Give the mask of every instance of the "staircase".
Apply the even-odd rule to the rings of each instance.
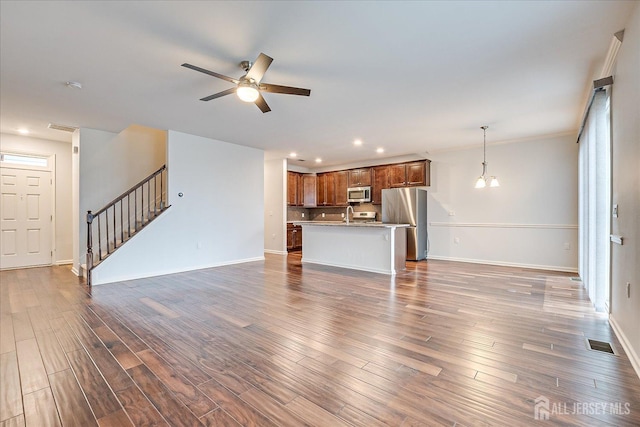
[[[86,270],[87,284],[92,285],[91,274],[93,269],[168,208],[166,193],[166,182],[167,174],[166,165],[163,166],[96,212],[87,211],[87,241]]]

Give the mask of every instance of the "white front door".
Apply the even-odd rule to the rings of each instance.
[[[52,188],[50,171],[19,169],[3,167],[0,170],[0,268],[14,268],[44,265],[50,265],[52,261],[52,235],[51,231],[52,217]]]

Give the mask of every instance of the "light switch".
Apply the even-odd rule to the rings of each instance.
[[[618,218],[618,205],[616,204],[614,204],[612,210],[612,215],[614,218]]]

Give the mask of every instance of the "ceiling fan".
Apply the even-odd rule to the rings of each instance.
[[[261,52],[255,62],[243,61],[239,64],[246,74],[238,79],[233,78],[186,63],[181,66],[197,71],[228,81],[236,85],[236,87],[202,98],[201,101],[209,101],[235,92],[242,101],[255,103],[264,114],[271,110],[263,97],[261,92],[309,96],[311,91],[307,89],[263,83],[261,81],[265,73],[274,59],[262,53]]]

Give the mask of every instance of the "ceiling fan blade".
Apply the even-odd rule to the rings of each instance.
[[[225,80],[235,84],[238,84],[239,80],[208,70],[186,63],[185,63],[181,66],[197,71],[201,72],[205,74]]]
[[[260,82],[270,65],[273,60],[274,59],[262,53],[261,53],[248,71],[246,76],[247,78],[255,80],[256,82]]]
[[[209,101],[213,99],[219,98],[236,92],[236,88],[234,87],[218,93],[199,99],[202,101]]]
[[[260,84],[260,90],[266,92],[273,93],[288,94],[295,95],[310,96],[311,90],[307,89],[292,87],[270,84],[265,84]]]
[[[261,94],[260,93],[258,97],[255,102],[255,103],[258,107],[264,114],[272,110],[270,108]]]

